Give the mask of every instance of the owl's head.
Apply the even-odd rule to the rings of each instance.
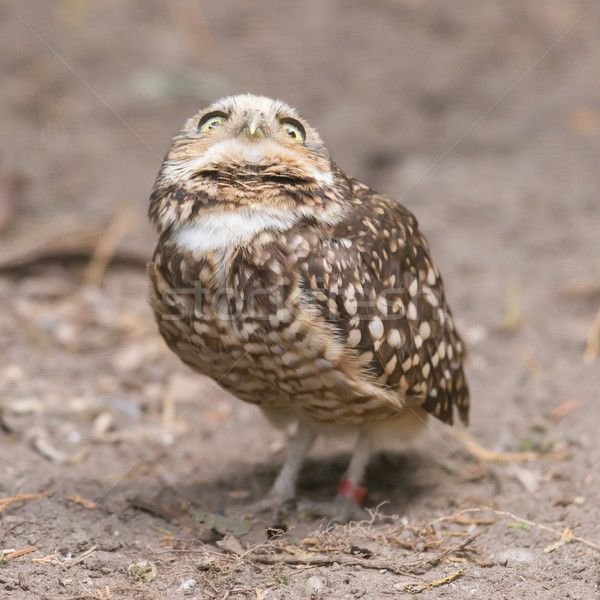
[[[151,198],[150,216],[160,231],[189,225],[210,214],[261,211],[290,211],[299,214],[312,214],[329,204],[338,202],[336,188],[339,176],[319,135],[295,110],[279,100],[247,94],[223,98],[189,118],[179,135],[175,137],[159,173]]]

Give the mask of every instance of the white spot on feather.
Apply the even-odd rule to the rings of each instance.
[[[410,296],[414,298],[417,294],[418,288],[418,280],[414,279],[411,283],[408,289]]]
[[[348,345],[353,346],[355,346],[359,344],[361,340],[361,333],[359,329],[352,329],[349,334],[348,337],[347,341]]]
[[[388,344],[392,347],[398,347],[401,345],[402,341],[402,337],[398,329],[391,329],[388,334],[387,341],[388,339]]]
[[[407,311],[407,315],[408,319],[413,320],[417,320],[417,310],[415,305],[412,301],[408,303]]]
[[[384,369],[386,374],[391,375],[394,371],[396,367],[397,363],[397,356],[393,355],[391,359],[389,360]]]
[[[382,338],[384,331],[383,323],[379,317],[374,317],[371,321],[369,325],[369,330],[373,336],[377,339]]]

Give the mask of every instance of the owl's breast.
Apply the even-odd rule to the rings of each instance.
[[[237,251],[209,251],[195,255],[169,246],[159,247],[149,268],[152,285],[151,300],[161,333],[172,350],[193,369],[209,376],[243,400],[270,408],[297,407],[318,421],[360,425],[368,418],[385,418],[398,411],[400,403],[397,397],[375,385],[360,365],[354,352],[338,339],[331,325],[323,322],[313,301],[302,290],[300,274],[294,263],[303,256],[311,240],[301,236],[286,236],[285,246],[276,243],[260,244]]]

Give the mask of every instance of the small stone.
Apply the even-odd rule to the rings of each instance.
[[[305,586],[304,594],[307,598],[314,599],[322,598],[324,591],[325,587],[324,583],[320,577],[316,576],[312,576],[307,579]]]
[[[534,554],[525,548],[509,548],[511,549],[502,550],[495,555],[495,559],[499,564],[507,566],[521,564],[529,564],[534,562]]]
[[[231,535],[226,535],[223,539],[216,542],[216,545],[220,548],[230,553],[235,555],[240,556],[244,554],[246,550],[241,543],[235,536]]]
[[[25,372],[19,364],[13,363],[3,368],[0,372],[0,378],[11,384],[17,384],[24,380],[26,376]]]
[[[43,412],[44,406],[40,399],[33,397],[24,397],[7,403],[6,410],[11,414],[16,415],[39,414]]]
[[[99,440],[103,439],[114,424],[114,418],[113,414],[109,411],[102,411],[95,419],[92,428],[92,435],[94,439]]]
[[[74,324],[64,321],[57,324],[53,331],[54,338],[58,344],[68,349],[76,346],[79,332],[78,331]]]
[[[193,588],[196,584],[197,583],[195,579],[188,579],[190,580],[183,581],[179,587],[178,590],[183,591],[189,590]]]
[[[111,361],[112,366],[116,372],[121,374],[130,372],[139,369],[144,363],[145,356],[142,344],[138,343],[133,343],[119,349],[114,355]]]
[[[91,411],[94,407],[94,402],[92,398],[82,397],[77,396],[67,399],[65,403],[69,411],[77,413],[82,413],[87,411]]]

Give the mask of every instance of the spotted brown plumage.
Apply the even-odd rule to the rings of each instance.
[[[303,457],[315,436],[325,428],[357,430],[358,442],[345,479],[359,486],[370,450],[385,431],[400,436],[425,422],[427,413],[452,424],[455,408],[464,422],[468,421],[469,395],[463,368],[465,352],[445,298],[442,280],[414,216],[399,204],[345,175],[333,162],[315,130],[283,102],[247,95],[225,98],[191,118],[177,136],[161,168],[151,196],[150,215],[160,237],[149,271],[152,303],[161,333],[172,350],[193,369],[210,376],[241,399],[258,405],[268,417],[280,424],[295,421],[298,425],[286,461],[268,499],[277,502],[292,494]]]

